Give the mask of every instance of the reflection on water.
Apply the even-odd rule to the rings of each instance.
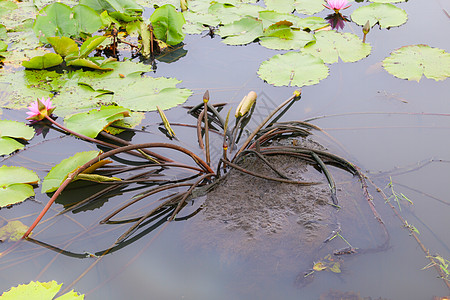
[[[420,83],[396,79],[381,68],[380,62],[393,50],[405,45],[423,43],[450,51],[450,41],[444,38],[443,31],[449,20],[443,12],[445,1],[435,1],[398,3],[409,15],[408,23],[398,28],[380,31],[376,25],[366,37],[373,48],[372,54],[364,60],[350,64],[338,63],[330,66],[330,77],[317,85],[304,88],[302,99],[289,110],[282,120],[303,120],[313,118],[312,123],[325,129],[342,147],[343,155],[361,167],[382,188],[392,179],[397,192],[406,194],[415,204],[401,203],[403,217],[420,231],[420,238],[432,254],[438,253],[448,259],[450,255],[448,182],[449,174],[450,122],[449,81],[437,82],[423,78]],[[237,254],[232,260],[224,258],[220,243],[196,246],[191,221],[175,222],[166,227],[160,227],[126,247],[106,256],[73,288],[87,294],[87,299],[314,299],[332,290],[358,293],[363,297],[394,299],[425,299],[447,295],[448,291],[433,269],[420,270],[429,263],[424,254],[381,197],[375,193],[375,203],[391,235],[389,250],[346,258],[341,275],[325,271],[300,290],[294,280],[302,268],[296,268],[294,241],[278,241],[279,248],[263,254],[267,257],[258,257],[258,251],[252,252],[252,257]],[[175,77],[183,81],[182,86],[195,90],[187,105],[198,104],[205,90],[209,88],[212,103],[227,102],[234,108],[249,90],[255,90],[260,96],[250,126],[254,126],[275,107],[291,95],[294,89],[269,86],[255,76],[259,64],[278,52],[254,44],[243,47],[221,45],[219,38],[212,39],[189,35],[184,42],[188,54],[172,64],[158,63],[157,75]],[[107,226],[98,224],[98,220],[129,197],[118,193],[110,198],[101,209],[56,218],[39,226],[36,238],[65,250],[77,253],[93,253],[110,247],[114,240],[127,229],[129,225]],[[50,251],[31,243],[23,243],[16,252],[5,257],[0,262],[1,290],[32,280],[55,280],[69,284],[92,264],[96,258],[76,259]],[[22,165],[37,171],[42,179],[53,164],[78,151],[91,150],[96,147],[50,132],[45,138],[54,141],[35,146],[43,139],[39,136],[30,144],[35,148],[3,162],[8,165]],[[42,205],[31,200],[13,209],[2,209],[0,215],[7,220],[30,213],[29,224]],[[190,149],[197,149],[194,130],[177,128],[182,145]],[[182,108],[167,111],[167,119],[188,123],[196,122]],[[277,258],[282,251],[289,254],[290,267],[277,273]],[[46,165],[37,163],[40,156],[55,148],[59,150]],[[347,22],[343,32],[352,32],[362,37],[361,27]],[[156,113],[149,113],[145,121],[152,125],[160,120]],[[133,142],[148,141],[149,135],[135,135]],[[4,110],[2,115],[18,119],[23,116]],[[197,202],[185,209],[185,215],[198,209]],[[36,201],[47,202],[48,196],[37,194]],[[355,3],[345,12],[349,14],[359,5]],[[73,240],[86,227],[89,231]],[[151,138],[165,140],[161,135],[155,134]]]

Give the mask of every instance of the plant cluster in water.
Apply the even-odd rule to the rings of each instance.
[[[111,149],[107,152],[95,151],[80,152],[54,166],[41,183],[41,192],[52,194],[47,206],[31,227],[11,221],[2,233],[2,240],[16,241],[21,235],[31,240],[30,233],[66,186],[77,180],[89,181],[108,186],[101,191],[67,208],[62,213],[77,209],[122,186],[138,182],[157,182],[155,187],[132,199],[101,222],[109,224],[135,222],[109,249],[97,252],[99,256],[115,251],[135,237],[136,232],[155,220],[174,220],[189,198],[199,191],[217,183],[222,169],[231,168],[267,179],[293,184],[315,184],[290,179],[272,167],[265,157],[282,152],[286,155],[300,157],[309,163],[317,165],[328,181],[333,206],[339,207],[334,181],[325,164],[336,164],[365,181],[358,168],[344,159],[330,153],[298,147],[276,148],[264,143],[288,134],[301,135],[315,127],[308,123],[284,124],[277,123],[277,111],[299,99],[300,91],[286,101],[239,145],[239,139],[253,111],[257,95],[250,93],[237,109],[235,127],[229,126],[229,112],[225,119],[218,108],[209,103],[209,93],[205,93],[201,104],[191,109],[190,113],[196,117],[199,146],[205,150],[205,159],[174,143],[132,144],[115,136],[138,125],[144,117],[143,112],[159,109],[168,138],[177,138],[162,110],[184,103],[192,93],[189,89],[175,87],[181,82],[174,78],[160,78],[149,76],[155,59],[163,60],[170,53],[173,62],[186,54],[182,43],[186,34],[200,34],[206,31],[212,36],[218,34],[227,45],[242,45],[257,43],[266,48],[288,51],[276,55],[261,64],[257,72],[260,78],[273,85],[301,87],[318,83],[329,75],[328,65],[339,61],[355,62],[368,56],[373,48],[364,39],[376,23],[381,29],[403,25],[407,20],[406,12],[387,1],[379,1],[356,8],[348,19],[342,11],[350,6],[344,1],[330,0],[326,3],[318,0],[265,1],[265,6],[236,0],[222,1],[191,0],[157,5],[151,1],[140,3],[133,0],[107,1],[82,0],[78,3],[39,3],[37,7],[25,1],[19,4],[8,0],[3,0],[0,9],[0,58],[4,67],[0,71],[0,82],[6,86],[0,105],[5,108],[21,109],[30,105],[29,119],[34,121],[32,126],[9,120],[0,120],[0,155],[8,155],[24,147],[40,126],[57,128],[84,140]],[[444,80],[450,76],[450,53],[425,45],[409,45],[394,51],[383,62],[383,68],[398,78],[420,81],[422,75],[435,80]],[[0,207],[9,207],[34,196],[34,189],[40,181],[35,172],[22,167],[1,166],[0,171]],[[182,187],[187,190],[174,193],[159,205],[133,220],[112,220],[112,218],[131,205],[149,196]],[[278,173],[277,177],[255,174],[241,168],[238,163],[246,155],[257,156]],[[223,136],[223,156],[216,162],[211,162],[209,134],[216,130]],[[170,168],[190,170],[192,176],[178,181],[154,179],[156,175]],[[195,164],[185,165],[151,150],[153,148],[173,149],[190,157]],[[340,273],[340,265],[327,256],[313,264],[312,273],[324,270]],[[139,157],[142,166],[114,165],[111,158],[122,153]],[[448,261],[440,256],[427,256],[436,268],[448,283]],[[363,27],[364,40],[354,34],[338,32],[350,20]],[[60,286],[54,283],[29,283],[49,290],[56,295]],[[324,18],[313,16],[302,18],[298,14],[312,15],[324,10],[324,3],[333,13]],[[143,18],[143,8],[154,4],[156,8],[148,19]],[[384,226],[366,193],[371,210]],[[415,237],[418,229],[404,221]],[[64,125],[55,122],[55,114],[64,118]],[[119,174],[132,171],[133,175],[120,179]],[[392,195],[398,203],[399,198],[392,188]],[[348,254],[358,251],[349,245]],[[220,164],[215,170],[211,167],[214,163]],[[147,64],[134,62],[139,58]]]

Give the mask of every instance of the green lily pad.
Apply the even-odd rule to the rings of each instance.
[[[230,4],[228,0],[227,3],[212,2],[207,11],[207,13],[214,15],[219,18],[222,24],[227,24],[232,23],[241,19],[244,17],[252,17],[257,18],[260,10],[261,11],[265,9],[260,6],[243,3],[236,3]]]
[[[301,19],[297,22],[297,26],[304,30],[307,29],[311,30],[312,31],[329,26],[329,24],[325,19],[318,17],[307,17]]]
[[[47,39],[48,41],[52,46],[56,53],[58,53],[61,57],[65,57],[69,55],[78,55],[79,50],[76,42],[70,38],[66,37],[48,37]]]
[[[361,26],[365,25],[368,20],[372,27],[377,23],[379,24],[381,28],[386,28],[403,25],[407,20],[407,14],[404,10],[399,8],[392,4],[386,3],[371,3],[371,4],[357,8],[351,15],[351,19],[356,23]]]
[[[324,1],[320,0],[295,0],[294,7],[297,12],[300,13],[308,15],[312,15],[319,12],[323,10],[324,8],[323,4],[325,4]]]
[[[383,60],[383,67],[391,74],[402,79],[414,80],[419,82],[422,76],[439,81],[450,77],[450,54],[439,48],[435,48],[425,45],[412,45],[410,46],[405,46],[392,52],[391,55]]]
[[[57,298],[54,298],[61,288],[62,284],[58,284],[56,281],[46,282],[33,281],[28,284],[21,284],[16,287],[12,287],[9,291],[3,293],[0,297],[1,300],[14,299],[19,300],[23,299],[32,300],[48,300],[52,299],[59,300],[83,300],[85,295],[80,295],[73,290]]]
[[[241,19],[230,24],[227,24],[220,28],[219,35],[224,38],[223,42],[230,45],[242,45],[247,44],[252,42],[256,39],[264,35],[261,21],[252,17],[246,17]]]
[[[29,227],[25,225],[21,222],[17,220],[8,222],[5,226],[4,226],[0,228],[0,242],[10,241],[14,242],[20,240],[23,235],[25,234]],[[0,299],[2,298],[1,296]]]
[[[1,0],[0,3],[0,16],[3,16],[7,14],[11,11],[15,10],[18,6],[15,2],[5,0]]]
[[[7,155],[17,150],[25,148],[23,144],[13,138],[29,140],[34,136],[34,129],[30,127],[23,123],[9,120],[0,120],[0,155]]]
[[[16,140],[12,138],[8,137],[2,137],[4,136],[0,137],[0,155],[6,155],[10,154],[15,151],[24,148],[24,145]]]
[[[67,66],[73,66],[89,68],[97,70],[107,71],[111,71],[112,69],[107,67],[103,67],[103,65],[111,61],[111,60],[115,60],[114,58],[110,58],[106,59],[100,58],[101,60],[99,64],[99,58],[97,57],[89,57],[87,58],[82,58],[72,59],[68,61],[67,62]]]
[[[53,67],[58,65],[62,63],[63,62],[63,58],[58,54],[52,53],[47,53],[42,56],[38,56],[34,57],[28,61],[23,61],[22,64],[25,68],[30,69],[45,69]]]
[[[186,21],[186,22],[183,26],[183,32],[190,34],[198,34],[209,28],[204,25],[211,26],[217,26],[220,22],[219,18],[213,15],[209,14],[192,12],[193,11],[186,11],[182,13]]]
[[[114,125],[126,128],[133,128],[140,124],[145,117],[145,114],[140,112],[131,112],[129,116],[115,122],[111,125]],[[116,135],[124,131],[124,129],[113,127],[115,126],[109,126],[103,130],[111,134]]]
[[[35,132],[33,128],[29,126],[28,127],[25,123],[9,120],[0,120],[0,136],[6,137],[21,138],[19,139],[29,140],[34,137]]]
[[[174,6],[170,4],[166,4],[156,9],[150,17],[150,21],[153,26],[153,31],[156,38],[163,41],[169,45],[174,45],[178,44],[183,41],[185,35],[182,31],[182,28],[185,23],[186,22],[182,13],[178,12]]]
[[[285,25],[277,23],[269,27],[266,31],[264,37],[260,37],[260,44],[266,48],[283,50],[287,50],[300,49],[309,43],[315,40],[314,35],[298,29],[292,29],[289,25]]]
[[[35,195],[33,188],[30,184],[38,184],[39,179],[35,172],[27,169],[23,167],[14,167],[2,166],[0,169],[0,207],[4,207],[19,203]]]
[[[66,36],[68,37],[75,36],[78,34],[77,30],[78,26],[77,22],[72,16],[73,11],[70,7],[62,3],[56,2],[45,7],[41,10],[36,18],[33,29],[41,42],[43,43],[47,43],[47,37],[60,36]]]
[[[328,68],[321,59],[310,54],[295,52],[287,52],[289,53],[276,55],[261,64],[257,74],[261,77],[260,78],[276,86],[295,86],[299,87],[308,85],[312,85],[317,83],[328,76]]]
[[[100,154],[100,151],[88,151],[86,152],[80,152],[69,158],[62,160],[60,163],[53,167],[44,179],[42,183],[41,192],[44,193],[49,193],[57,190],[61,184],[65,181],[69,174],[73,172],[80,167],[92,159],[96,157]]]
[[[126,116],[129,116],[130,112],[129,110],[123,107],[117,106],[103,106],[99,109],[94,109],[88,112],[80,113],[69,116],[64,119],[65,126],[69,129],[73,131],[84,135],[93,138],[95,138],[98,134],[100,132],[114,122],[122,119]]]
[[[263,24],[263,28],[267,28],[271,25],[276,23],[280,21],[288,21],[294,24],[294,26],[303,19],[299,17],[292,14],[275,12],[277,11],[264,10],[259,12],[259,19],[262,20]]]
[[[355,62],[369,55],[371,51],[371,45],[364,43],[355,35],[350,33],[339,33],[335,31],[321,31],[315,34],[316,42],[309,44],[302,49],[302,52],[311,54],[321,58],[326,63],[334,63],[338,61],[339,56],[343,62]]]
[[[265,0],[264,3],[266,4],[267,10],[272,10],[281,13],[292,13],[294,10],[294,0]]]
[[[7,37],[7,30],[5,26],[1,24],[0,25],[0,40],[5,40]]]
[[[77,22],[78,26],[77,30],[79,33],[83,33],[90,34],[95,32],[101,28],[103,24],[99,15],[95,10],[85,5],[80,4],[72,7],[73,13],[73,17]]]
[[[105,10],[109,13],[117,12],[126,14],[130,16],[139,15],[143,12],[143,8],[133,0],[80,0],[80,4],[82,4],[92,8],[99,14]]]

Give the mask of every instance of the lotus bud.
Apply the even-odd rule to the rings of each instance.
[[[180,5],[182,12],[187,11],[188,7],[188,1],[186,0],[180,0]]]
[[[204,103],[208,103],[209,101],[210,96],[209,95],[209,90],[208,90],[204,93],[203,97],[203,101]]]
[[[363,33],[366,34],[370,31],[370,24],[369,20],[368,20],[363,27]]]
[[[252,91],[251,91],[243,98],[237,108],[235,116],[236,118],[241,117],[247,113],[248,113],[251,108],[256,101],[257,97],[257,96],[256,92]]]

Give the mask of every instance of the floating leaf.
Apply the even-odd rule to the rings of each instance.
[[[289,25],[285,25],[277,23],[269,27],[265,32],[265,36],[260,38],[260,44],[267,48],[273,49],[288,50],[299,49],[303,47],[307,44],[315,40],[314,35],[301,30],[296,29],[292,29]]]
[[[288,21],[294,24],[296,24],[302,20],[303,19],[299,17],[292,14],[275,12],[276,11],[265,10],[259,12],[259,18],[263,23],[263,27],[266,28],[273,24],[278,22],[281,21]]]
[[[239,20],[247,16],[257,18],[259,13],[263,8],[259,6],[243,3],[236,3],[230,4],[228,0],[227,3],[214,3],[208,8],[207,13],[214,15],[219,18],[222,24],[228,24]]]
[[[198,34],[209,28],[204,25],[216,27],[220,22],[218,17],[214,15],[202,13],[198,13],[190,11],[186,11],[182,13],[186,21],[186,22],[183,26],[183,32],[190,34]]]
[[[47,53],[46,55],[33,57],[31,60],[27,61],[23,61],[22,64],[25,68],[32,69],[45,69],[53,67],[58,65],[62,63],[63,62],[63,58],[58,54],[52,53]]]
[[[329,266],[329,270],[333,272],[334,273],[341,273],[340,264],[339,262],[335,262],[335,264],[334,262],[330,268]]]
[[[103,12],[105,9],[109,13],[118,12],[123,13],[130,16],[136,15],[140,15],[143,11],[142,7],[133,0],[80,0],[80,4],[86,5],[86,6],[90,7],[99,13]]]
[[[5,226],[4,226],[0,228],[0,242],[11,241],[16,241],[20,240],[23,235],[25,234],[29,227],[25,225],[21,222],[17,220],[8,222]],[[1,300],[4,297],[0,297]]]
[[[26,140],[30,140],[34,135],[34,129],[30,127],[23,123],[9,120],[0,120],[0,155],[6,155],[24,147],[24,145],[13,138],[18,138]]]
[[[224,38],[223,42],[230,45],[242,45],[250,43],[261,36],[263,36],[263,29],[261,21],[252,17],[246,17],[241,19],[230,24],[225,25],[220,28],[219,35]]]
[[[27,169],[23,167],[14,167],[2,166],[0,169],[0,207],[3,207],[19,203],[35,195],[33,188],[30,184],[38,184],[39,179],[35,172]]]
[[[289,53],[276,55],[261,64],[258,73],[261,78],[271,84],[278,86],[298,86],[298,87],[315,84],[328,76],[328,68],[321,59],[310,54],[295,52],[287,52]]]
[[[313,270],[318,271],[322,271],[326,269],[327,267],[325,263],[320,261],[316,263],[313,266]]]
[[[78,27],[77,21],[72,17],[72,9],[68,6],[62,3],[56,2],[45,7],[41,10],[36,18],[33,29],[41,42],[47,43],[47,37],[60,36],[65,36],[69,37],[78,35],[77,29]]]
[[[391,74],[402,79],[414,80],[419,82],[422,76],[439,81],[450,77],[450,54],[439,48],[433,48],[426,45],[412,45],[410,46],[405,46],[392,52],[391,55],[383,60],[383,67]]]
[[[113,69],[106,67],[102,67],[103,65],[111,60],[116,60],[113,58],[109,58],[107,59],[99,58],[102,59],[101,63],[98,63],[98,57],[89,57],[87,58],[82,58],[72,59],[68,61],[67,62],[67,66],[73,66],[89,68],[97,70],[107,71],[111,71]]]
[[[34,136],[35,132],[33,128],[29,126],[28,127],[25,123],[9,120],[0,120],[0,136],[4,136],[29,140]]]
[[[302,49],[302,52],[311,54],[321,58],[326,63],[334,63],[338,61],[339,56],[343,62],[355,62],[369,55],[371,51],[371,45],[364,43],[355,35],[350,33],[339,33],[335,31],[320,31],[314,35],[316,38],[316,42],[309,44]]]
[[[96,157],[100,154],[100,151],[89,151],[85,152],[81,152],[77,153],[73,156],[63,160],[58,164],[52,168],[43,181],[41,191],[43,193],[49,193],[57,190],[67,177],[71,173],[92,159]]]
[[[58,53],[61,57],[65,57],[69,55],[78,55],[79,50],[77,45],[75,41],[70,38],[66,37],[48,37],[47,39],[48,41],[52,46],[56,53]]]
[[[407,14],[404,10],[399,8],[392,4],[386,3],[371,3],[371,4],[357,8],[352,14],[351,17],[354,22],[361,26],[364,26],[368,20],[371,26],[374,26],[378,22],[381,28],[386,28],[390,27],[399,26],[403,24],[407,21]]]
[[[295,0],[294,7],[297,12],[302,14],[311,15],[319,12],[323,10],[324,8],[323,3],[324,5],[324,1],[320,0]]]
[[[292,13],[294,10],[294,0],[266,0],[264,1],[267,7],[267,10],[272,10],[281,13]]]
[[[129,116],[130,111],[124,107],[116,106],[103,106],[99,109],[94,109],[88,112],[81,113],[75,114],[65,118],[64,122],[67,128],[71,130],[89,137],[94,138],[105,128],[115,121],[123,119],[125,116]]]
[[[7,14],[11,11],[16,9],[18,7],[16,3],[11,1],[3,0],[1,1],[0,2],[0,16],[3,16]]]
[[[301,19],[297,22],[297,26],[301,28],[302,29],[308,29],[312,31],[329,26],[329,24],[325,19],[318,17],[307,17]]]
[[[61,288],[62,284],[58,284],[56,281],[46,282],[33,281],[28,284],[21,284],[16,287],[12,287],[9,291],[3,293],[0,297],[3,300],[12,299],[21,300],[19,299],[28,300],[39,300],[37,299],[48,300],[52,299],[59,300],[83,300],[85,295],[79,295],[75,292],[73,290],[57,298],[54,298]]]
[[[153,27],[153,31],[156,38],[165,42],[169,45],[174,45],[178,44],[183,41],[185,35],[183,34],[182,29],[183,25],[185,24],[185,20],[183,14],[177,11],[174,6],[170,4],[166,4],[156,9],[150,17],[150,21]]]
[[[114,127],[115,126],[127,128],[133,128],[140,124],[145,117],[145,114],[140,112],[131,112],[129,117],[126,117],[113,123],[112,126],[110,126],[104,129],[107,132],[114,135],[118,134],[124,131],[125,129]]]

